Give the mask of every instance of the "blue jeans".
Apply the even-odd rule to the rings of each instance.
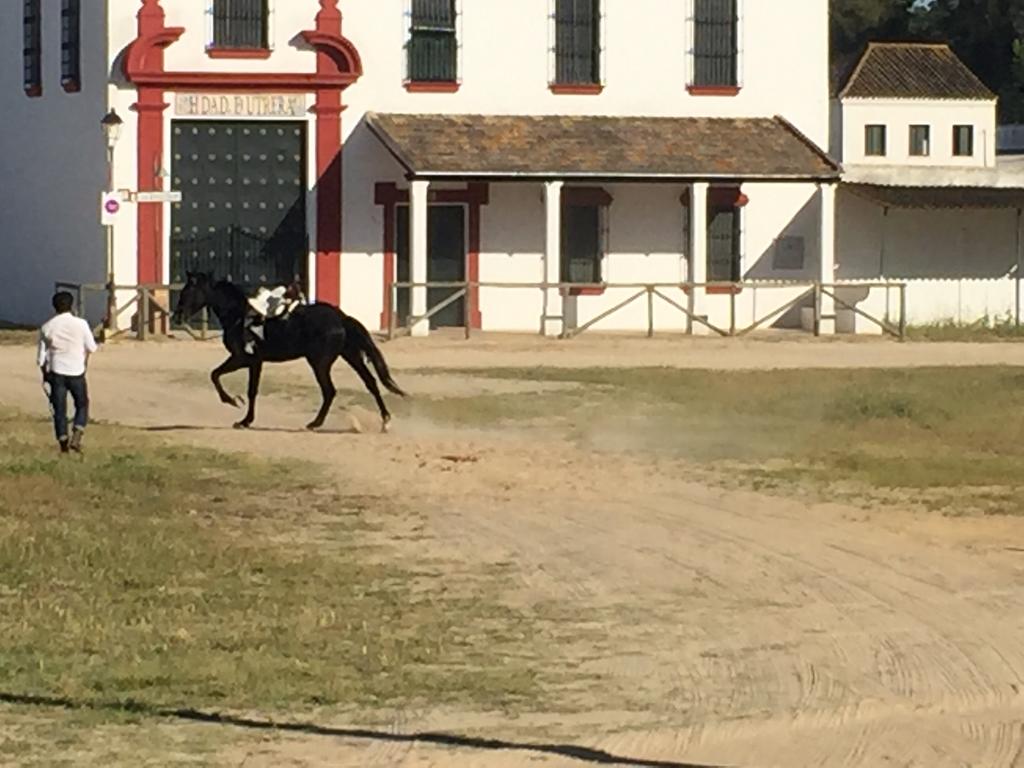
[[[74,428],[84,430],[88,420],[88,395],[85,375],[75,376],[67,376],[50,373],[47,378],[51,388],[50,398],[53,409],[55,435],[58,440],[68,439],[67,408],[67,397],[70,392],[75,406]]]

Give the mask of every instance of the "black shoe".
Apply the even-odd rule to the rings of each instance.
[[[84,430],[76,428],[73,431],[69,446],[70,450],[80,453],[82,452],[82,441],[84,434]]]
[[[60,452],[63,454],[69,453],[69,442],[67,438],[59,439]]]

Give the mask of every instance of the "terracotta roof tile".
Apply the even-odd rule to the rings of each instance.
[[[840,94],[841,98],[870,98],[956,100],[992,100],[996,97],[947,45],[916,43],[870,43]]]
[[[367,124],[406,169],[423,177],[434,177],[643,178],[783,178],[822,179],[838,177],[838,165],[782,118],[689,118],[542,116],[427,115],[368,113]]]

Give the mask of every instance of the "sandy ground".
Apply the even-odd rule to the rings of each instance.
[[[364,434],[345,433],[349,420],[336,410],[324,435],[299,432],[317,403],[270,397],[261,401],[258,424],[283,430],[240,432],[226,428],[234,417],[201,381],[183,382],[181,372],[210,370],[223,356],[216,344],[126,342],[103,349],[90,372],[96,418],[164,430],[171,438],[221,449],[320,461],[352,492],[383,495],[416,511],[424,537],[389,540],[398,558],[443,558],[453,566],[512,562],[512,599],[561,603],[592,614],[596,631],[589,641],[565,650],[583,669],[609,680],[590,715],[539,715],[513,722],[475,713],[405,713],[391,730],[396,735],[438,730],[507,740],[506,749],[438,745],[416,740],[294,733],[263,742],[257,734],[225,758],[225,764],[255,766],[575,766],[610,762],[608,753],[632,765],[1024,767],[1024,521],[917,516],[892,510],[877,513],[714,489],[690,481],[683,466],[646,457],[587,453],[539,435],[446,430],[415,420],[397,424],[390,435],[376,434],[373,414],[356,412]],[[506,366],[666,365],[721,368],[1024,364],[1024,346],[852,342],[581,339],[566,344],[515,338],[401,340],[383,347],[398,379],[412,390],[474,393],[504,385],[459,375],[412,376],[409,369]],[[0,364],[7,373],[0,402],[45,413],[28,349],[0,347]],[[575,745],[577,758],[528,747],[537,744]],[[307,376],[300,366],[279,366],[265,376]],[[355,386],[350,373],[339,365],[334,379],[342,386]],[[472,461],[450,462],[445,455],[472,457]]]

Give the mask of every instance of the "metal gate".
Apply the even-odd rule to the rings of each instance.
[[[306,286],[308,245],[306,214],[306,124],[301,122],[175,121],[172,126],[173,188],[182,191],[182,201],[173,205],[171,216],[170,282],[183,282],[187,271],[206,271],[250,289],[261,284],[276,284],[298,279]]]

